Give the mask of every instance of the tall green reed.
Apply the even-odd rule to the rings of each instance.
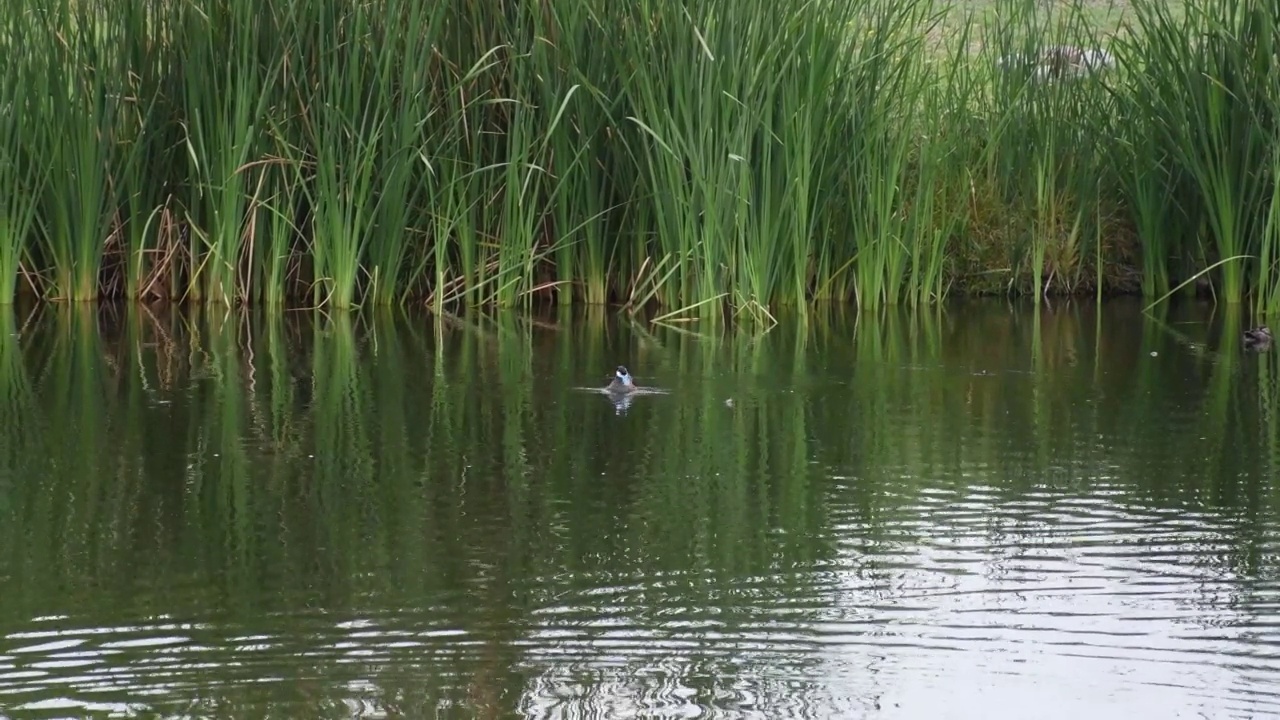
[[[48,103],[42,113],[36,112],[39,151],[51,169],[41,213],[41,253],[52,274],[48,291],[54,298],[74,302],[95,300],[99,294],[99,275],[108,239],[115,230],[113,221],[119,178],[113,176],[124,148],[118,142],[128,116],[124,109],[124,79],[129,73],[117,44],[128,42],[128,27],[100,3],[58,0],[41,15],[42,26],[32,35],[36,48],[49,54],[44,90],[31,105]]]
[[[927,4],[873,4],[865,21],[855,26],[854,62],[850,70],[848,116],[845,132],[851,141],[849,152],[850,169],[845,187],[853,245],[851,259],[852,291],[859,307],[876,308],[904,300],[912,271],[910,264],[917,238],[910,237],[915,213],[929,208],[914,207],[913,181],[928,182],[926,160],[918,153],[919,137],[931,128],[919,115],[930,80],[922,71],[926,40],[916,31],[933,27],[938,18]]]
[[[250,301],[272,309],[282,308],[291,294],[291,280],[297,280],[296,271],[291,279],[290,271],[297,266],[296,238],[301,235],[294,210],[300,205],[303,192],[295,183],[291,168],[275,162],[257,174],[257,181],[248,210],[250,214],[246,229],[250,242],[246,251],[249,276],[244,280],[248,286],[244,291]]]
[[[264,35],[269,29],[266,5],[212,0],[200,4],[182,3],[174,5],[174,23],[190,41],[182,43],[176,60],[181,70],[183,149],[188,165],[188,256],[190,264],[187,291],[191,299],[231,305],[245,300],[253,284],[243,276],[244,249],[252,241],[251,204],[255,177],[266,170],[260,166],[266,115],[281,58],[269,49],[263,58]]]
[[[608,302],[611,282],[610,269],[619,242],[608,235],[611,227],[632,231],[613,219],[624,213],[628,188],[635,171],[613,126],[624,100],[614,49],[596,39],[608,25],[608,7],[591,2],[544,3],[539,9],[529,8],[520,24],[533,30],[527,39],[528,59],[516,84],[538,88],[525,102],[537,104],[547,129],[538,140],[542,181],[548,206],[540,228],[544,259],[554,265],[554,272],[545,272],[539,279],[540,291],[552,291],[559,303],[569,304],[579,297],[594,305]]]
[[[1057,283],[1059,291],[1072,292],[1081,285],[1090,252],[1086,240],[1099,234],[1087,232],[1098,214],[1099,184],[1109,181],[1105,155],[1096,149],[1107,146],[1111,121],[1107,85],[1110,69],[1090,66],[1063,53],[1066,48],[1088,51],[1104,50],[1088,27],[1084,7],[1077,3],[1046,15],[1038,5],[1021,0],[1001,2],[995,20],[987,26],[982,65],[988,79],[988,91],[983,94],[992,107],[984,124],[989,136],[983,155],[989,185],[996,193],[1007,224],[1007,260],[1016,272],[1010,279],[1010,287],[1023,282],[1037,299],[1043,296]]]
[[[694,8],[698,15],[661,6],[660,1],[630,4],[631,17],[617,18],[631,32],[624,33],[619,53],[637,67],[624,89],[631,111],[626,117],[634,128],[636,153],[651,196],[654,245],[634,244],[631,265],[638,268],[648,259],[673,263],[674,278],[661,286],[658,299],[664,307],[678,306],[679,298],[720,297],[729,281],[721,248],[731,231],[724,222],[737,198],[727,170],[730,163],[743,162],[743,143],[748,139],[745,106],[754,98],[739,99],[743,89],[731,86],[742,59],[716,61],[705,35],[713,30],[708,20],[714,16],[710,3]],[[656,72],[664,65],[681,69],[665,76]],[[742,17],[729,16],[728,24]]]
[[[0,305],[7,306],[15,301],[24,255],[28,252],[39,217],[40,197],[44,194],[50,166],[32,152],[40,141],[40,133],[48,114],[39,94],[30,92],[38,87],[49,59],[37,51],[32,53],[11,52],[0,70],[0,193],[4,193],[0,205]],[[38,29],[24,2],[10,2],[3,8],[4,18],[0,22],[0,45],[7,48],[22,47],[25,39],[34,36]]]
[[[1273,313],[1280,309],[1280,236],[1280,141],[1271,146],[1271,196],[1267,205],[1264,226],[1258,241],[1258,254],[1256,292],[1254,307],[1256,313]],[[1278,101],[1276,111],[1280,111],[1280,87],[1276,87],[1276,93],[1270,96]]]
[[[1163,149],[1192,181],[1196,194],[1191,199],[1208,224],[1205,260],[1211,264],[1219,262],[1220,297],[1230,304],[1241,304],[1249,290],[1249,277],[1259,277],[1256,260],[1257,242],[1265,222],[1262,207],[1270,199],[1272,146],[1276,137],[1276,108],[1271,98],[1277,85],[1276,48],[1280,46],[1280,18],[1275,7],[1266,4],[1218,3],[1187,0],[1182,17],[1175,17],[1165,4],[1140,0],[1134,4],[1136,30],[1140,38],[1127,47],[1129,61],[1141,69],[1130,73],[1132,100],[1143,117],[1142,126],[1154,132]]]
[[[562,114],[553,131],[544,138],[547,174],[555,180],[548,226],[555,242],[556,299],[563,304],[574,302],[576,294],[590,304],[604,305],[610,298],[610,267],[619,243],[610,238],[610,230],[626,226],[610,219],[624,213],[636,170],[625,154],[619,137],[612,131],[623,101],[621,76],[615,72],[614,48],[597,40],[598,18],[590,2],[546,3],[530,17],[535,30],[530,55],[541,92],[537,101],[542,108]]]
[[[736,305],[772,303],[785,277],[793,290],[808,286],[809,258],[805,248],[816,225],[812,213],[833,203],[829,188],[810,179],[825,166],[826,153],[838,152],[843,127],[837,115],[845,106],[826,102],[840,91],[839,79],[848,66],[840,60],[854,7],[843,3],[733,5],[715,1],[688,6],[657,0],[628,6],[619,58],[625,63],[626,135],[648,193],[638,200],[647,206],[638,214],[649,222],[651,243],[631,245],[630,268],[664,268],[649,292],[666,309],[702,304],[704,314],[713,307],[703,302],[726,297]],[[778,252],[778,239],[801,245],[795,253]]]
[[[298,98],[297,113],[302,145],[289,149],[289,159],[297,174],[296,181],[304,190],[310,211],[309,244],[314,279],[311,291],[313,303],[347,309],[357,305],[365,251],[373,235],[378,202],[378,165],[388,121],[385,110],[390,99],[383,94],[386,72],[390,70],[367,40],[381,19],[370,6],[337,4],[324,6],[298,3],[293,6],[294,51],[306,70],[294,74],[289,92]]]
[[[944,300],[950,282],[948,256],[955,252],[955,240],[962,235],[969,216],[970,175],[965,163],[968,155],[956,147],[968,142],[966,128],[972,121],[972,110],[978,87],[967,59],[973,31],[973,21],[965,20],[950,32],[951,47],[936,48],[930,61],[923,62],[919,71],[935,80],[922,83],[917,114],[918,138],[914,152],[913,169],[907,179],[904,208],[911,272],[906,294],[908,303],[917,306]]]
[[[372,239],[369,246],[370,298],[376,305],[388,305],[405,299],[410,280],[406,273],[416,235],[410,231],[423,222],[423,180],[429,168],[427,140],[436,136],[425,131],[428,125],[439,126],[439,98],[453,89],[444,83],[441,64],[435,57],[435,49],[446,30],[448,3],[391,2],[384,9],[390,22],[381,23],[374,41],[379,51],[376,56],[379,83],[373,90],[386,96],[385,121],[378,163],[380,176]]]
[[[520,215],[520,197],[506,198],[504,187],[520,194],[519,180],[509,182],[509,174],[519,175],[518,165],[504,159],[506,149],[521,151],[523,140],[511,141],[499,130],[507,123],[505,106],[515,101],[502,94],[503,46],[491,46],[479,52],[489,41],[482,37],[473,40],[478,55],[469,66],[441,65],[442,106],[424,144],[430,154],[422,159],[426,167],[427,229],[428,242],[411,272],[417,283],[426,287],[427,305],[439,312],[458,302],[470,306],[494,304],[503,292],[510,292],[509,299],[519,293],[502,280],[512,280],[511,273],[501,269],[505,247],[515,246],[504,239],[505,223]],[[516,284],[525,262],[512,260],[504,267],[517,269]],[[482,19],[476,17],[476,25],[484,27]],[[536,172],[537,167],[525,167],[527,172]]]
[[[506,51],[507,73],[514,81],[512,97],[505,97],[493,106],[500,112],[498,119],[505,131],[505,151],[498,170],[497,205],[492,209],[497,219],[493,283],[488,303],[508,308],[522,300],[527,304],[536,288],[536,270],[541,261],[562,238],[548,237],[544,230],[549,193],[545,189],[548,184],[544,138],[540,138],[542,128],[554,134],[556,121],[563,117],[564,104],[570,101],[573,87],[561,102],[539,106],[526,88],[538,87],[535,79],[525,75],[535,73],[525,48],[507,47]]]
[[[176,121],[170,92],[180,92],[173,82],[178,74],[168,47],[151,38],[173,36],[182,6],[161,2],[122,3],[111,9],[125,28],[126,41],[117,47],[123,52],[128,71],[123,92],[127,94],[120,140],[130,149],[111,180],[120,188],[114,204],[120,227],[108,245],[102,273],[102,295],[135,299],[161,299],[181,296],[178,282],[184,255],[180,246],[182,203],[187,198],[181,187],[188,178],[180,168],[185,169],[182,125]]]
[[[1267,91],[1278,74],[1260,60],[1274,41],[1265,10],[1200,9],[1184,24],[1149,8],[1119,47],[1125,73],[1068,82],[1041,82],[994,61],[1063,44],[1098,47],[1082,2],[1046,14],[1026,0],[1003,0],[990,18],[954,24],[959,10],[873,0],[753,2],[649,0],[622,5],[593,0],[488,5],[452,0],[424,5],[397,0],[376,8],[351,2],[204,0],[136,3],[117,13],[106,0],[59,0],[48,14],[12,12],[5,32],[34,38],[20,62],[7,64],[0,98],[24,106],[31,121],[0,126],[0,189],[5,189],[0,293],[12,298],[20,261],[30,284],[51,297],[181,297],[197,302],[355,306],[424,300],[439,313],[456,304],[512,306],[551,298],[657,309],[665,321],[725,317],[770,323],[780,307],[850,299],[867,308],[935,301],[952,289],[1071,292],[1093,282],[1123,287],[1135,232],[1140,238],[1145,292],[1155,295],[1214,261],[1241,291],[1268,281],[1266,209],[1273,185],[1273,142],[1265,132],[1276,108]],[[1234,244],[1201,245],[1193,233],[1200,223]],[[23,94],[22,83],[39,77],[49,92]],[[1190,40],[1206,27],[1214,39],[1203,47]]]

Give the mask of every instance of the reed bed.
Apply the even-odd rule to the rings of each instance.
[[[555,0],[316,2],[305,0],[55,0],[39,12],[19,0],[1,0],[0,42],[9,49],[0,70],[0,303],[24,294],[65,302],[117,298],[274,307],[426,304],[435,309],[579,302],[655,310],[667,321],[724,315],[769,324],[780,308],[849,301],[866,308],[935,302],[951,293],[1141,292],[1155,301],[1183,287],[1264,312],[1280,307],[1279,183],[1280,11],[1266,4],[1188,0],[1177,14],[1155,0],[1135,0],[1122,29],[1105,42],[1082,3],[1048,10],[1029,0],[996,0],[994,12],[973,14],[933,0],[641,0]],[[1114,66],[1078,77],[1055,77],[1049,64],[1016,63],[1060,45],[1109,49]]]

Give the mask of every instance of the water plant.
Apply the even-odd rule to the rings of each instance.
[[[36,226],[37,215],[49,173],[49,166],[31,155],[39,142],[41,105],[33,101],[25,88],[33,87],[40,74],[40,57],[18,54],[0,66],[0,186],[4,194],[0,202],[0,304],[10,304],[14,300],[25,254]],[[31,30],[31,16],[26,13],[6,12],[0,23],[0,33],[7,38],[15,38]]]
[[[674,321],[735,319],[768,324],[784,306],[806,314],[814,302],[851,302],[866,308],[935,302],[953,292],[1069,293],[1136,290],[1160,299],[1175,287],[1211,290],[1225,301],[1277,309],[1275,220],[1278,12],[1269,6],[1187,0],[1179,13],[1151,0],[1135,0],[1129,20],[1106,42],[1082,1],[1048,10],[1029,0],[999,0],[990,14],[919,0],[783,0],[779,2],[570,0],[430,3],[213,0],[58,0],[39,14],[16,0],[1,0],[0,43],[25,50],[9,56],[1,70],[0,180],[0,302],[25,292],[68,301],[119,297],[227,304],[360,306],[424,303],[441,313],[454,306],[612,303]],[[1105,46],[1114,62],[1094,70],[1061,64]]]
[[[1186,237],[1177,226],[1188,221],[1194,231],[1189,241],[1200,246],[1188,252],[1200,267],[1187,268],[1193,272],[1224,259],[1215,272],[1215,289],[1227,303],[1240,304],[1250,289],[1246,284],[1252,275],[1255,285],[1271,282],[1256,264],[1263,232],[1272,183],[1276,182],[1272,162],[1277,125],[1276,88],[1280,86],[1280,71],[1273,60],[1280,43],[1280,11],[1265,4],[1217,3],[1189,0],[1178,17],[1165,4],[1140,0],[1134,4],[1136,33],[1122,48],[1135,69],[1128,74],[1127,98],[1136,112],[1132,133],[1151,133],[1155,143],[1143,146],[1142,159],[1169,180],[1161,194],[1181,200],[1182,212],[1168,214],[1159,228],[1145,228],[1155,244],[1161,236]],[[1145,194],[1137,201],[1149,224],[1158,200]],[[1160,274],[1156,254],[1147,264],[1149,272]],[[1147,283],[1154,288],[1167,282],[1161,279]]]

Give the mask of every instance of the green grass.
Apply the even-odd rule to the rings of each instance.
[[[1025,0],[968,2],[651,0],[621,4],[592,0],[411,3],[215,0],[56,0],[46,13],[33,13],[19,0],[1,0],[0,42],[23,47],[0,71],[0,103],[20,109],[0,121],[0,302],[24,293],[73,302],[118,297],[211,303],[350,307],[423,302],[439,311],[459,306],[586,302],[653,311],[668,321],[729,317],[768,324],[784,306],[804,312],[815,302],[854,302],[865,308],[935,302],[953,293],[1140,292],[1155,300],[1199,273],[1217,298],[1264,312],[1280,309],[1277,191],[1277,10],[1234,2],[1041,3]],[[999,58],[1055,44],[1108,48],[1120,66],[1097,76],[1047,84],[998,64]]]
[[[1123,32],[1126,22],[1132,22],[1135,16],[1134,3],[1127,0],[1082,0],[1077,3],[1055,0],[1040,4],[1041,8],[1062,14],[1070,14],[1077,17],[1104,41]],[[971,17],[983,24],[998,23],[1005,7],[1001,0],[940,0],[939,4],[948,8],[947,21],[944,29],[954,30],[961,26],[964,18]],[[1180,14],[1183,4],[1182,0],[1166,3],[1172,12]]]

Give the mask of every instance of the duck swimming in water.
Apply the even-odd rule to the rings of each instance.
[[[626,367],[619,364],[615,369],[613,376],[609,383],[603,387],[599,386],[575,388],[581,390],[596,393],[606,396],[614,406],[619,415],[625,414],[637,397],[644,395],[664,395],[669,394],[668,390],[654,387],[637,385]]]
[[[1269,348],[1273,339],[1272,334],[1268,327],[1264,326],[1260,326],[1257,328],[1245,331],[1243,337],[1244,346],[1248,349],[1259,350],[1265,350]]]
[[[606,388],[610,393],[623,394],[633,393],[637,388],[632,379],[626,367],[621,365],[616,368],[614,377]]]

